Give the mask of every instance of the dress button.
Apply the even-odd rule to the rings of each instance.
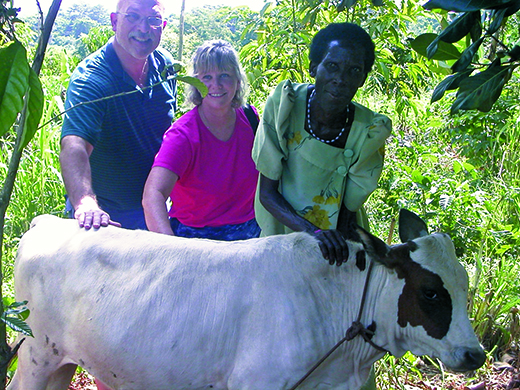
[[[347,172],[347,168],[344,166],[339,166],[336,170],[337,173],[341,175],[345,175]]]
[[[349,149],[346,149],[343,153],[345,157],[349,158],[353,156],[354,154],[353,150]]]

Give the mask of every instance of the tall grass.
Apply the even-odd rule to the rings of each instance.
[[[520,289],[518,282],[520,267],[517,260],[520,253],[520,199],[520,158],[518,105],[503,100],[498,103],[497,112],[486,113],[466,112],[454,117],[447,115],[449,102],[443,102],[432,107],[426,99],[417,103],[416,115],[409,115],[404,122],[394,117],[394,134],[387,145],[385,166],[378,190],[370,198],[367,206],[373,230],[381,237],[386,237],[391,219],[396,216],[399,208],[406,207],[425,217],[431,230],[449,233],[455,244],[457,254],[470,275],[470,285],[468,309],[476,333],[488,352],[491,360],[499,359],[503,353],[511,349],[518,349],[520,338],[519,316],[520,300]],[[424,364],[419,361],[423,368],[417,373],[418,361],[408,354],[397,362],[389,356],[377,365],[380,389],[400,389],[412,377],[415,383],[423,382]],[[441,364],[437,362],[438,368],[431,373],[448,388],[455,388],[453,376],[443,373]],[[388,109],[388,101],[370,98],[365,100],[369,106],[383,112]],[[475,377],[458,375],[458,383],[471,383]],[[491,368],[486,366],[478,372],[483,373]],[[393,116],[389,109],[386,114]]]

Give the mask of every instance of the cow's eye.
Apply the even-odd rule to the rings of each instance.
[[[423,290],[424,297],[428,300],[436,300],[438,299],[438,295],[436,291],[434,290],[425,290],[424,292]]]

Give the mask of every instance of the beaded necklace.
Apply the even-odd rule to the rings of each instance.
[[[307,122],[309,131],[312,136],[321,142],[327,143],[328,144],[336,142],[343,134],[345,132],[346,128],[347,127],[343,127],[339,133],[334,139],[330,140],[326,140],[319,137],[314,133],[311,126],[310,113],[310,109],[311,101],[315,95],[315,90],[314,88],[309,98],[307,106]],[[347,117],[348,119],[349,108],[347,105]]]

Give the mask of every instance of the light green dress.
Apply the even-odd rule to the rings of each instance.
[[[362,205],[376,188],[383,166],[385,141],[391,132],[391,122],[388,117],[373,112],[365,107],[355,103],[355,116],[344,150],[318,141],[305,130],[307,84],[295,84],[284,80],[267,100],[262,119],[256,136],[252,154],[258,171],[268,178],[280,181],[279,190],[284,197],[300,215],[322,229],[333,229],[337,227],[339,211],[342,201],[349,211],[357,212],[358,223],[368,229],[366,217]],[[255,202],[255,216],[262,230],[262,236],[288,233],[292,231],[277,220],[259,203],[258,190]]]

